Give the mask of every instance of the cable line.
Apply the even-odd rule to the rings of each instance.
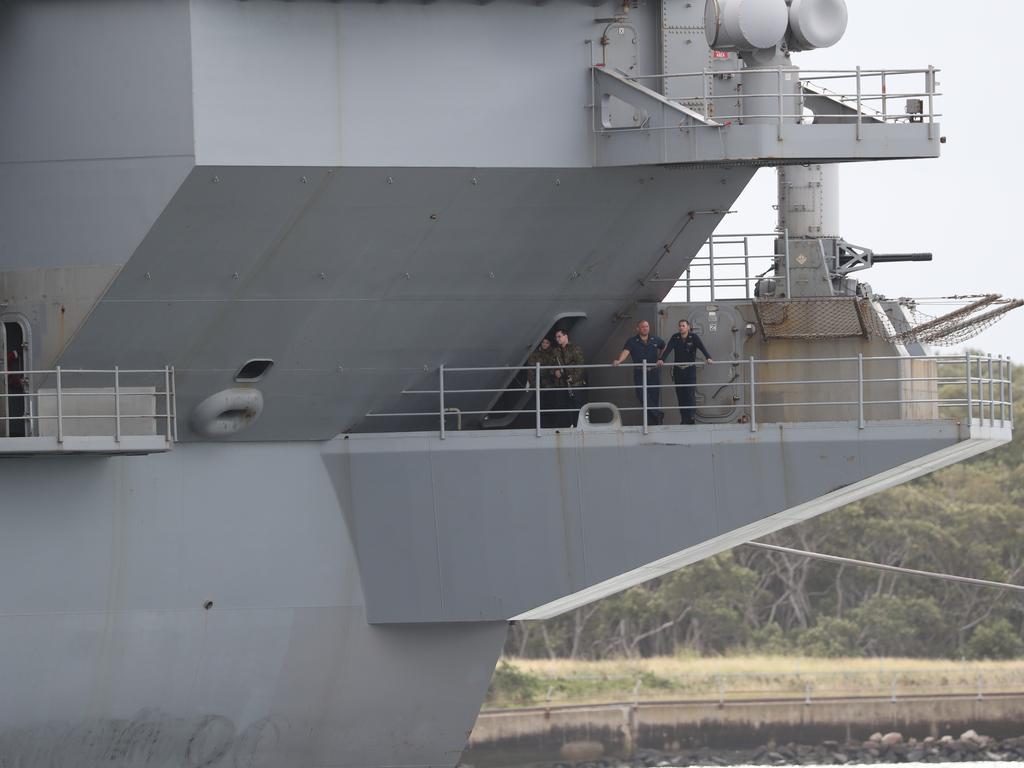
[[[746,546],[816,559],[835,563],[860,566],[873,569],[930,578],[1010,591],[1024,592],[1024,586],[1000,582],[912,569],[891,565],[887,565],[838,556],[811,552],[774,545],[754,542],[746,542]]]

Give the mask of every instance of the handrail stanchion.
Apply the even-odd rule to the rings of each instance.
[[[779,114],[778,121],[777,137],[779,142],[783,140],[784,114],[783,75],[782,67],[780,66],[777,71],[778,103]]]
[[[790,246],[788,234],[788,228],[783,230],[784,246],[786,293],[785,295],[787,299],[792,299],[792,295],[790,279]]]
[[[173,439],[174,443],[178,441],[178,428],[176,402],[176,374],[174,366],[170,366],[170,375],[172,395],[173,419],[172,418]]]
[[[643,434],[649,434],[648,415],[648,402],[647,379],[647,362],[645,358],[642,363],[642,388]]]
[[[978,396],[979,410],[979,417],[978,422],[981,427],[985,426],[986,407],[985,390],[984,386],[985,382],[983,371],[983,366],[984,358],[980,354],[976,359],[976,367],[979,386]]]
[[[57,440],[58,444],[63,444],[63,418],[62,395],[62,390],[61,367],[57,365],[56,370],[56,389],[57,411]]]
[[[690,269],[688,266],[685,273],[686,275],[686,299],[687,303],[691,302],[691,274]]]
[[[865,429],[864,388],[864,357],[862,351],[858,356],[858,423],[859,429]]]
[[[1013,381],[1014,373],[1012,358],[1008,356],[1006,361],[1008,374],[1007,378],[1008,380],[1008,404],[1009,420],[1012,428],[1014,419],[1013,409],[1014,399]]]
[[[971,355],[969,350],[965,354],[965,371],[966,391],[967,413],[967,427],[972,426],[973,414],[972,380],[971,377]]]
[[[115,417],[115,434],[114,438],[116,443],[120,443],[121,437],[121,422],[120,393],[119,366],[114,366],[114,395]]]
[[[757,432],[756,405],[755,365],[755,358],[751,355],[749,359],[750,373],[750,432]]]
[[[999,385],[1000,383],[999,398],[1000,428],[1005,426],[1005,368],[1003,356],[999,354]]]
[[[714,255],[714,240],[713,236],[708,239],[709,267],[708,265],[709,273],[710,301],[715,302]]]
[[[749,238],[746,236],[743,237],[744,257],[744,278],[745,298],[750,299],[750,273],[749,252]]]
[[[439,377],[439,405],[440,427],[440,440],[446,439],[445,428],[445,407],[444,384],[444,364],[441,364],[438,369]]]
[[[926,76],[927,80],[926,84],[926,88],[928,100],[928,139],[933,141],[934,135],[934,109],[935,71],[933,66],[929,65]]]
[[[536,436],[541,437],[542,422],[541,409],[541,389],[540,385],[541,377],[541,366],[539,360],[535,365],[535,407],[536,429]]]
[[[989,421],[991,427],[994,427],[995,419],[995,395],[994,388],[995,380],[993,372],[993,360],[991,355],[988,355],[988,362],[989,391],[990,397],[990,417]]]
[[[165,417],[165,438],[169,441],[171,437],[172,427],[172,418],[170,408],[170,370],[169,366],[165,365],[164,373],[165,385],[166,412]]]
[[[883,124],[887,119],[887,73],[883,71],[881,74],[881,98],[882,118]]]
[[[856,68],[856,108],[857,112],[856,119],[856,140],[861,141],[862,113],[862,93],[861,68],[859,64]]]

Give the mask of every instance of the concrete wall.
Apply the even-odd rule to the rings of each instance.
[[[826,740],[863,740],[876,731],[896,730],[917,738],[959,733],[971,727],[996,738],[1020,736],[1024,719],[1024,693],[978,699],[974,694],[954,697],[925,697],[901,699],[894,702],[886,697],[821,700],[807,704],[801,699],[766,701],[699,702],[625,703],[601,705],[481,712],[472,732],[464,762],[484,766],[518,765],[530,760],[559,760],[563,746],[575,742],[600,742],[606,754],[625,757],[638,748],[673,751],[706,747],[713,749],[748,749],[764,745],[770,741],[814,744]]]

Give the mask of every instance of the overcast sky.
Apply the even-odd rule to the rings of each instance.
[[[941,112],[941,134],[947,137],[940,159],[847,164],[840,169],[842,237],[880,253],[932,251],[934,262],[880,265],[858,275],[882,295],[918,297],[993,292],[1024,299],[1024,271],[1020,243],[1024,225],[1021,186],[1024,181],[1024,109],[1017,88],[1021,45],[1015,36],[1003,42],[995,33],[1001,29],[1017,32],[1024,22],[1024,3],[999,0],[982,4],[946,4],[928,0],[848,0],[849,24],[845,37],[832,49],[794,54],[794,63],[805,69],[922,68],[931,64],[940,69],[936,111]],[[762,168],[721,225],[718,232],[769,231],[775,226],[775,170]],[[1024,311],[1021,307],[969,344],[993,354],[1007,354],[1024,363]],[[986,40],[974,39],[983,30]]]

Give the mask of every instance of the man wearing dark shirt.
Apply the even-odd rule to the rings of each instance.
[[[647,363],[647,392],[648,422],[657,425],[662,423],[664,415],[660,408],[660,379],[658,365],[666,345],[663,339],[650,334],[650,323],[643,319],[637,325],[637,335],[628,339],[618,357],[611,362],[616,367],[630,357],[633,364]],[[643,382],[643,367],[635,367],[633,374],[636,395],[642,407],[644,401]]]
[[[708,363],[714,362],[698,335],[692,332],[688,320],[680,320],[679,325],[679,332],[672,336],[662,355],[663,360],[668,358],[671,353],[675,353],[675,364],[672,369],[672,376],[680,408],[681,424],[693,424],[696,411],[695,402],[696,378],[696,354],[699,349]]]

